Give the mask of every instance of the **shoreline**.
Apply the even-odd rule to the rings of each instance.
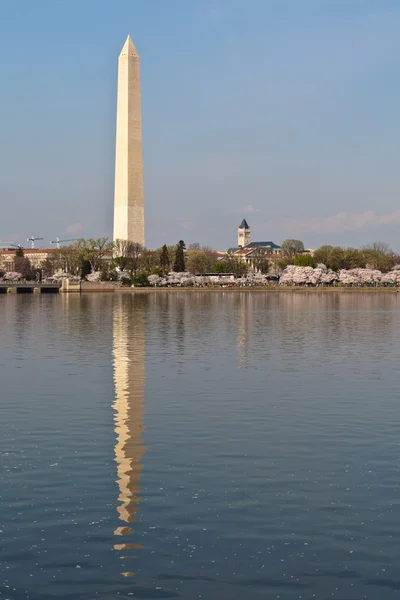
[[[182,293],[189,294],[198,293],[202,294],[213,293],[226,293],[230,294],[245,293],[264,293],[268,294],[273,293],[285,294],[290,293],[301,294],[314,293],[333,294],[340,293],[351,294],[355,293],[368,294],[374,293],[395,294],[399,293],[400,288],[380,287],[373,288],[363,287],[271,287],[245,287],[241,288],[233,287],[222,288],[218,287],[198,288],[187,288],[183,287],[165,288],[152,288],[142,287],[132,288],[130,287],[124,288],[113,286],[93,286],[87,287],[83,285],[80,293],[103,293],[144,294],[171,294]],[[73,291],[68,293],[74,293]]]

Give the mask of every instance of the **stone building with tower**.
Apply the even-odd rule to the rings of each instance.
[[[259,251],[261,249],[270,260],[279,259],[280,257],[280,246],[271,241],[251,241],[251,229],[246,219],[243,219],[238,228],[237,235],[238,243],[236,247],[229,248],[227,252],[235,255],[241,258],[245,262],[251,264],[254,258],[254,253]]]

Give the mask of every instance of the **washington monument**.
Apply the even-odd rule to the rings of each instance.
[[[142,150],[142,134],[140,84],[140,58],[129,35],[120,54],[118,64],[118,88],[116,134],[115,192],[114,197],[114,227],[113,238],[139,243],[144,246],[144,206],[143,183]]]

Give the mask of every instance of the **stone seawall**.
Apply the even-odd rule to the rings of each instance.
[[[119,283],[113,282],[95,282],[97,283],[84,281],[81,284],[81,292],[110,292],[121,291],[122,287]],[[126,288],[129,290],[132,288]]]
[[[81,289],[81,293],[104,292],[153,294],[196,293],[278,293],[294,294],[321,293],[325,294],[346,293],[398,293],[400,288],[392,287],[292,287],[276,286],[276,285],[257,287],[222,287],[218,286],[212,287],[174,287],[170,288],[154,287],[134,287],[122,286],[117,283],[111,282],[96,283],[82,282]]]

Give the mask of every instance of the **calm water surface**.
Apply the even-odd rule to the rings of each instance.
[[[269,598],[395,599],[400,595],[400,342],[400,295],[392,294],[183,294],[50,296],[0,295],[0,460],[0,598],[4,600],[155,598],[230,600]]]

